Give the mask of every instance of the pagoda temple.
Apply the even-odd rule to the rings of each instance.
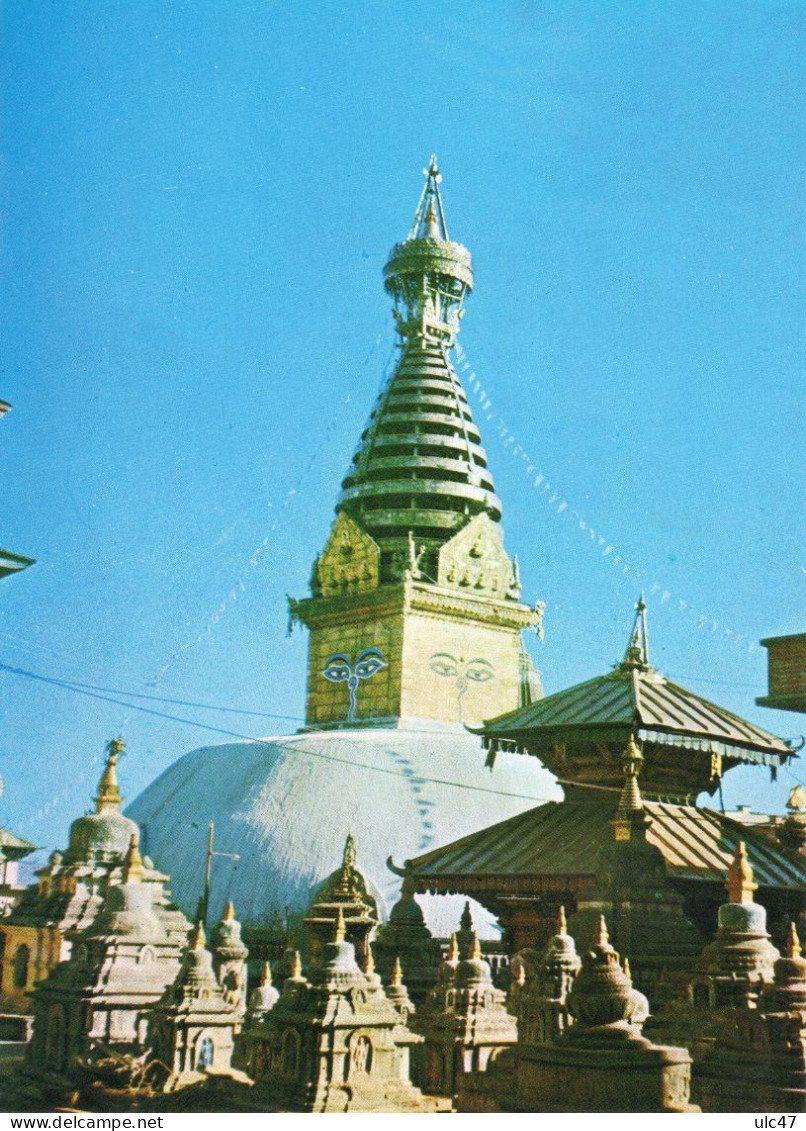
[[[556,774],[566,794],[563,802],[550,802],[409,861],[419,892],[461,892],[475,897],[498,915],[514,950],[548,941],[560,904],[572,912],[607,913],[616,939],[633,925],[629,940],[636,973],[670,966],[684,970],[695,952],[692,924],[704,942],[714,931],[725,877],[739,842],[744,842],[774,934],[805,907],[806,864],[802,853],[713,809],[694,805],[700,792],[716,793],[723,774],[741,763],[767,767],[773,773],[796,755],[785,742],[669,681],[649,664],[645,604],[640,600],[626,655],[613,671],[492,720],[480,728],[492,764],[502,749],[537,758]],[[638,923],[618,910],[641,907],[654,909]],[[655,938],[663,923],[670,931],[663,946]],[[624,866],[631,853],[634,865]]]

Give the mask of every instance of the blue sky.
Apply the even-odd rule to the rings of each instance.
[[[380,273],[390,246],[408,230],[429,152],[438,152],[450,233],[471,247],[477,280],[460,341],[496,416],[487,422],[472,394],[503,506],[508,550],[519,553],[525,597],[546,600],[546,639],[531,646],[549,692],[602,672],[623,653],[639,588],[648,591],[652,661],[687,687],[788,738],[804,729],[803,717],[754,707],[767,684],[762,636],[803,630],[806,554],[802,544],[804,303],[803,204],[806,5],[800,2],[434,3],[29,2],[2,7],[6,77],[2,132],[4,346],[0,396],[15,406],[0,428],[5,497],[0,543],[38,563],[0,588],[0,657],[4,664],[53,679],[264,713],[262,718],[139,699],[139,705],[248,736],[293,731],[303,708],[305,637],[286,637],[285,594],[304,595],[312,559],[324,543],[341,477],[394,349],[392,326]],[[172,760],[217,734],[0,671],[1,822],[49,848],[63,842],[69,820],[88,806],[106,739],[123,730],[129,748],[120,776],[130,799]],[[725,801],[781,811],[793,779],[737,770],[725,779]]]

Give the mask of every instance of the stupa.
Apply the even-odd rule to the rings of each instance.
[[[295,736],[201,748],[180,758],[140,795],[128,812],[142,827],[144,848],[172,877],[174,897],[190,915],[203,888],[205,828],[214,820],[217,846],[241,859],[217,859],[212,875],[212,899],[219,905],[231,898],[239,909],[251,947],[254,928],[304,910],[332,867],[333,848],[360,831],[362,869],[384,920],[397,896],[397,877],[386,868],[387,856],[398,862],[561,794],[554,778],[538,760],[502,754],[491,773],[479,740],[464,727],[529,703],[536,675],[521,642],[524,629],[541,629],[541,606],[522,603],[516,562],[504,550],[500,506],[480,436],[451,356],[467,297],[475,283],[469,250],[449,237],[436,158],[431,158],[411,230],[392,250],[384,271],[384,285],[392,299],[400,355],[378,399],[341,487],[331,531],[313,566],[309,595],[290,602],[291,621],[310,629],[305,730]],[[456,916],[455,903],[437,920],[434,899],[422,902],[429,928],[443,937]]]

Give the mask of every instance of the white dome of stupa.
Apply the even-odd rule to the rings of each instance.
[[[399,895],[400,880],[385,864],[390,855],[396,863],[517,814],[545,800],[560,799],[563,793],[550,773],[533,757],[500,752],[491,771],[479,739],[462,728],[426,729],[346,729],[206,747],[189,752],[170,767],[137,798],[126,812],[141,826],[141,846],[170,877],[173,897],[187,914],[193,914],[202,891],[209,821],[214,821],[214,850],[238,855],[239,860],[215,857],[212,869],[210,911],[212,915],[230,899],[245,925],[267,924],[274,916],[305,910],[316,887],[338,867],[346,837],[351,833],[357,843],[357,865],[378,897],[383,918]],[[424,897],[423,904],[430,928],[442,937],[455,929],[462,898]]]

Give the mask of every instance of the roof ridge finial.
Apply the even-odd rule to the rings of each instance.
[[[617,816],[626,816],[631,813],[643,810],[643,801],[640,790],[638,779],[644,760],[641,748],[631,732],[622,757],[621,766],[626,777],[621,792],[617,809]]]
[[[110,740],[106,745],[106,756],[105,765],[98,783],[98,789],[95,799],[96,813],[118,812],[123,799],[119,790],[116,769],[116,765],[119,758],[125,751],[125,746],[122,735]]]
[[[649,670],[648,637],[646,612],[647,608],[642,591],[635,607],[636,614],[629,641],[621,667],[626,669],[631,668],[637,668],[643,670]]]
[[[728,869],[727,891],[730,903],[746,904],[753,903],[753,896],[758,886],[754,881],[753,869],[749,861],[745,841],[739,841],[736,845],[734,857]]]

